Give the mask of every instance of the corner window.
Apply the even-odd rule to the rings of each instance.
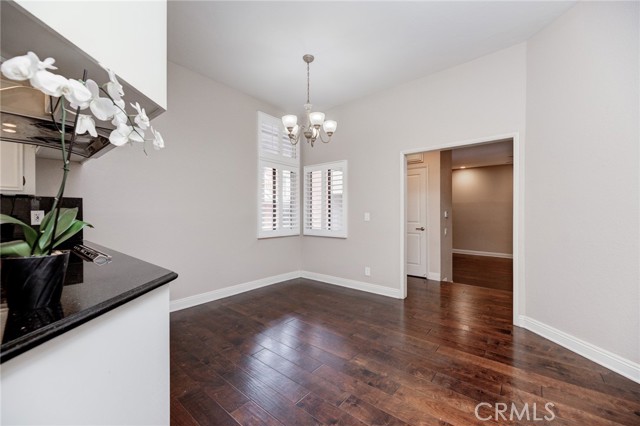
[[[339,162],[328,163],[304,167],[304,226],[303,231],[304,235],[347,238],[347,161],[337,161]]]
[[[299,214],[299,161],[297,147],[291,144],[288,137],[285,133],[280,120],[258,111],[258,238],[264,238],[300,235]]]

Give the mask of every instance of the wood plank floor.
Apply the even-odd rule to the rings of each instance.
[[[513,259],[484,256],[469,255],[453,253],[453,282],[458,283],[490,288],[501,290],[512,291],[513,285]]]
[[[300,278],[171,314],[171,423],[177,425],[432,425],[542,424],[587,426],[619,424],[640,425],[640,386],[528,331],[511,326],[511,292],[410,278],[408,299],[399,301]],[[531,417],[535,403],[538,417],[552,418],[544,405],[550,401],[553,420],[495,420],[495,407],[504,402],[508,419],[512,403],[522,415],[527,405]],[[478,414],[487,421],[476,418],[475,409],[482,401]]]

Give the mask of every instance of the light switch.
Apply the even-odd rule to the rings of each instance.
[[[44,210],[32,210],[30,211],[31,217],[31,225],[40,225],[45,215]]]
[[[369,220],[370,222],[370,214],[369,212],[365,212],[364,215],[364,221],[368,222]]]

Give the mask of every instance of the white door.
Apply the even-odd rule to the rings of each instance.
[[[426,227],[427,211],[427,168],[419,168],[407,170],[407,208],[406,217],[407,221],[406,225],[407,263],[407,274],[415,276],[427,277],[427,233]]]

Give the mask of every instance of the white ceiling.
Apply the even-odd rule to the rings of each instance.
[[[169,56],[170,60],[287,111],[298,112],[306,99],[306,66],[302,60],[304,54],[311,53],[317,58],[311,65],[311,100],[317,110],[324,110],[390,87],[457,65],[526,40],[569,8],[574,1],[446,2],[363,1],[347,2],[318,2],[170,1],[168,6]]]

